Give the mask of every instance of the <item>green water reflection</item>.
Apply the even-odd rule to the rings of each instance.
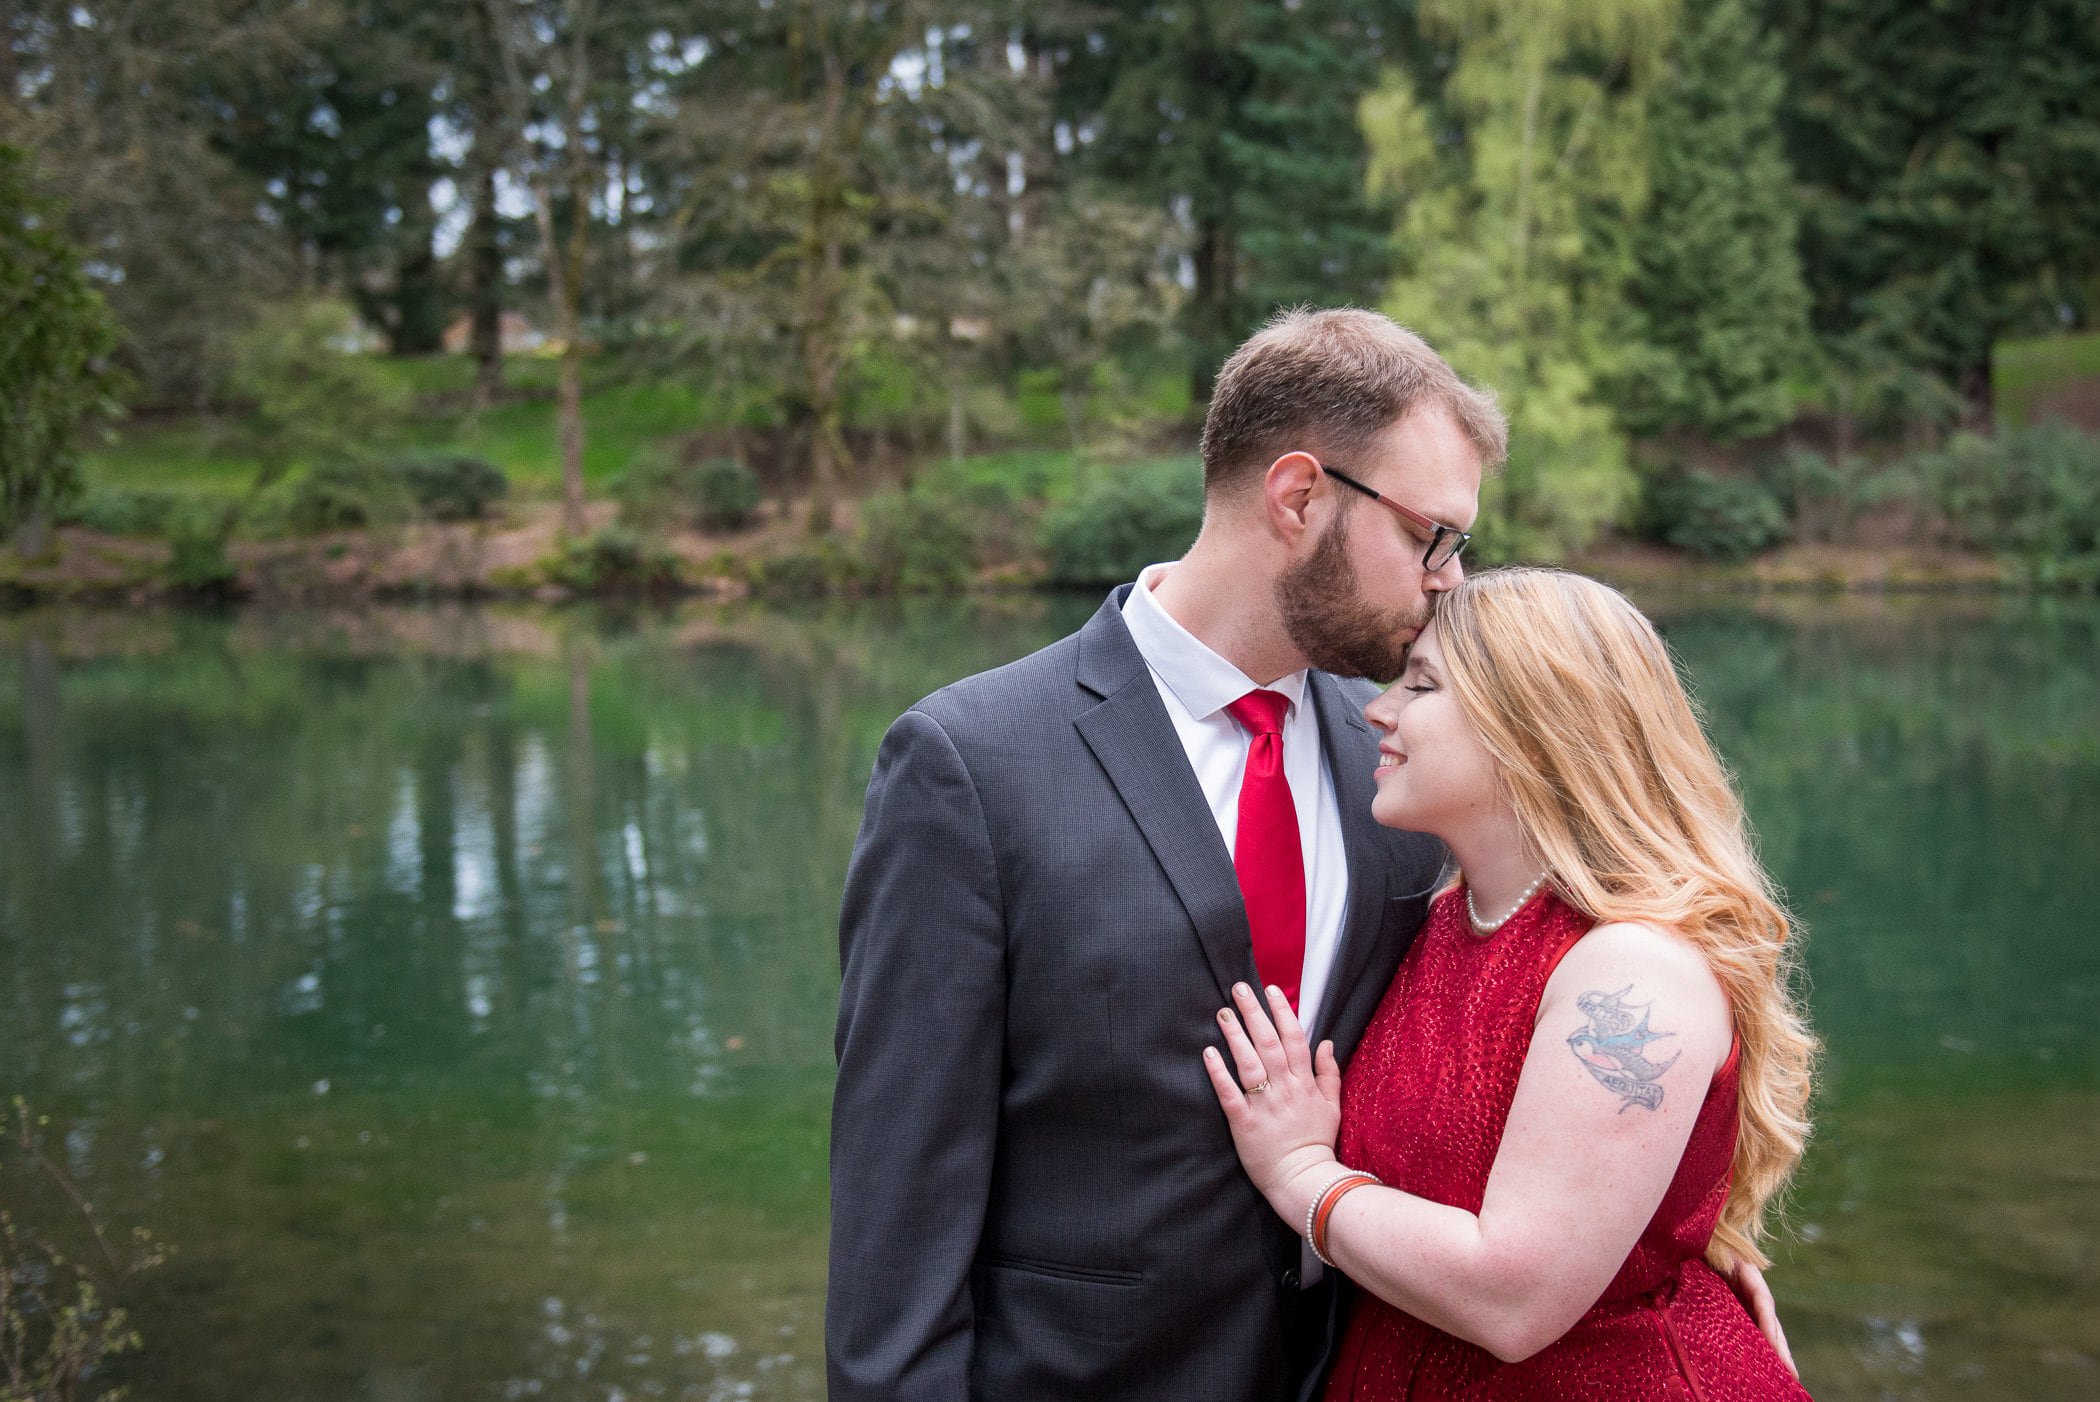
[[[269,616],[32,614],[0,619],[0,1078],[48,1111],[73,1172],[117,1218],[147,1221],[181,1248],[137,1300],[146,1353],[123,1371],[146,1398],[820,1397],[825,1128],[837,894],[876,743],[895,712],[938,683],[1019,654],[1078,623],[1093,601],[1027,599],[787,615],[699,608],[636,615],[448,610]],[[2090,1397],[2100,1384],[2100,611],[2089,604],[1937,601],[1775,607],[1655,600],[1742,777],[1768,853],[1810,925],[1815,1015],[1832,1048],[1820,1125],[1776,1278],[1810,1383],[1822,1398]]]

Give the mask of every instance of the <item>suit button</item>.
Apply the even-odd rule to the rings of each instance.
[[[1300,1287],[1300,1276],[1298,1270],[1294,1268],[1286,1268],[1280,1275],[1279,1282],[1282,1288],[1287,1291],[1296,1290]]]

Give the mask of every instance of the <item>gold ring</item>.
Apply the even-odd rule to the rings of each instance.
[[[1244,1088],[1244,1093],[1248,1095],[1262,1093],[1271,1086],[1269,1080],[1265,1080],[1254,1086]]]

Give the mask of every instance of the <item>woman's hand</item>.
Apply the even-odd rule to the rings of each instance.
[[[1284,1219],[1294,1223],[1304,1215],[1317,1182],[1331,1176],[1340,1118],[1341,1078],[1331,1042],[1322,1042],[1315,1057],[1309,1050],[1304,1032],[1281,989],[1267,988],[1268,1013],[1246,983],[1234,985],[1235,1008],[1221,1009],[1218,1015],[1232,1064],[1214,1048],[1205,1048],[1204,1061],[1247,1174]]]

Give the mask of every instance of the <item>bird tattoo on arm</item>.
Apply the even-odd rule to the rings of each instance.
[[[1619,1114],[1636,1105],[1655,1111],[1665,1096],[1658,1079],[1677,1061],[1681,1051],[1658,1063],[1644,1053],[1651,1043],[1676,1035],[1650,1030],[1649,1004],[1628,1004],[1632,984],[1615,992],[1589,990],[1578,996],[1577,1007],[1589,1021],[1567,1038],[1568,1046],[1598,1082],[1622,1098]]]

